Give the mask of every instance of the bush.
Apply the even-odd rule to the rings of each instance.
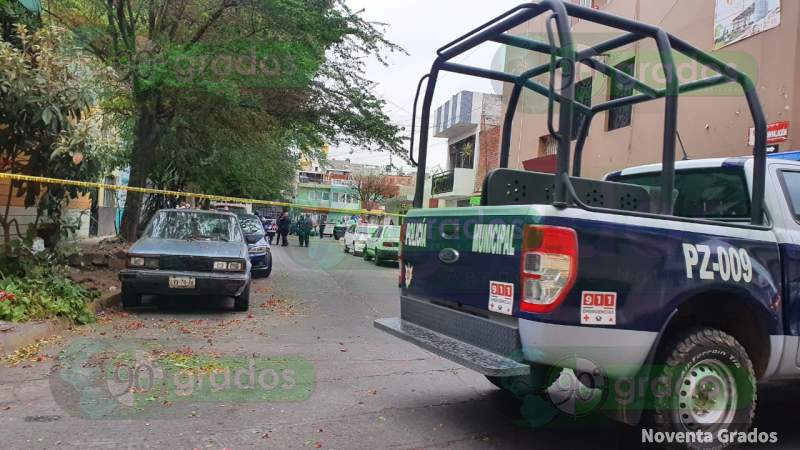
[[[88,310],[87,305],[93,300],[98,297],[99,293],[87,289],[77,284],[60,274],[42,274],[34,278],[29,277],[25,278],[11,277],[0,280],[0,320],[18,322],[55,317],[65,317],[78,324],[84,324],[94,322],[95,318],[93,313]]]
[[[66,263],[67,255],[59,250],[35,251],[30,239],[11,241],[10,255],[0,252],[0,320],[19,322],[57,317],[65,317],[78,324],[94,323],[95,317],[87,308],[90,302],[99,296],[99,292],[91,291],[67,278]]]

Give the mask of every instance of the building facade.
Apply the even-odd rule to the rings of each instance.
[[[427,207],[445,207],[468,206],[471,198],[480,194],[483,178],[488,171],[499,166],[499,157],[501,96],[475,92],[461,91],[434,112],[435,125],[433,134],[435,138],[447,139],[447,168],[443,172],[431,174],[429,196]]]
[[[318,223],[329,221],[336,222],[350,217],[352,214],[345,211],[328,211],[332,210],[346,210],[353,211],[361,209],[374,209],[374,205],[362,205],[358,193],[355,187],[354,176],[366,174],[379,175],[386,177],[393,188],[391,196],[413,199],[415,176],[396,172],[387,172],[387,168],[382,166],[354,163],[348,160],[340,160],[332,159],[322,163],[310,162],[302,165],[297,174],[297,179],[295,187],[294,203],[307,208],[305,212]]]
[[[798,148],[793,127],[800,119],[800,54],[798,50],[800,15],[800,2],[789,0],[679,0],[672,2],[629,0],[572,0],[577,3],[662,27],[678,37],[747,73],[755,82],[770,125],[770,151],[786,151]],[[751,129],[753,125],[746,102],[738,85],[729,84],[681,96],[679,104],[677,159],[737,156],[753,154]],[[663,138],[664,100],[614,109],[596,116],[591,125],[583,156],[582,175],[595,178],[625,167],[660,162]],[[527,92],[518,107],[513,129],[509,165],[514,168],[551,172],[555,167],[555,142],[548,134],[546,98]],[[600,56],[607,63],[656,88],[663,87],[664,77],[659,68],[655,44],[649,39]],[[576,78],[576,99],[587,106],[633,94],[633,89],[621,81],[580,69]],[[572,20],[573,33],[579,47],[604,41],[620,34],[610,34],[607,28],[583,21]],[[546,56],[508,47],[505,56],[505,69],[516,73],[547,61]],[[679,57],[676,62],[679,77],[684,83],[711,75],[704,67],[686,58]],[[547,42],[544,19],[537,19],[515,29],[513,34]],[[503,114],[507,107],[511,86],[504,86]],[[581,120],[579,116],[573,125],[573,138]]]

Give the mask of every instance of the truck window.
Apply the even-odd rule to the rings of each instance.
[[[788,171],[781,171],[781,177],[783,181],[784,191],[795,219],[800,219],[800,172]]]
[[[676,171],[675,178],[675,189],[677,193],[675,200],[674,215],[679,217],[726,220],[750,220],[750,198],[743,167],[720,167]],[[641,174],[609,177],[609,181],[613,181],[649,187],[660,187],[660,172]]]

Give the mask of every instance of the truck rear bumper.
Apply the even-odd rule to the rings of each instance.
[[[601,372],[615,379],[634,377],[646,362],[658,333],[654,332],[572,325],[552,324],[521,319],[519,323],[524,359],[540,364],[577,369],[576,364],[586,363],[601,370]]]
[[[374,323],[375,327],[414,344],[431,352],[487,376],[502,377],[525,375],[531,371],[529,366],[518,361],[522,356],[519,334],[516,327],[409,297],[401,297],[401,318],[378,319]]]

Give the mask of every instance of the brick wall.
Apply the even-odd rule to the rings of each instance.
[[[474,192],[480,192],[482,189],[483,181],[488,172],[493,169],[499,167],[500,158],[501,126],[486,127],[480,132],[479,139],[479,145],[480,151],[475,180]]]

